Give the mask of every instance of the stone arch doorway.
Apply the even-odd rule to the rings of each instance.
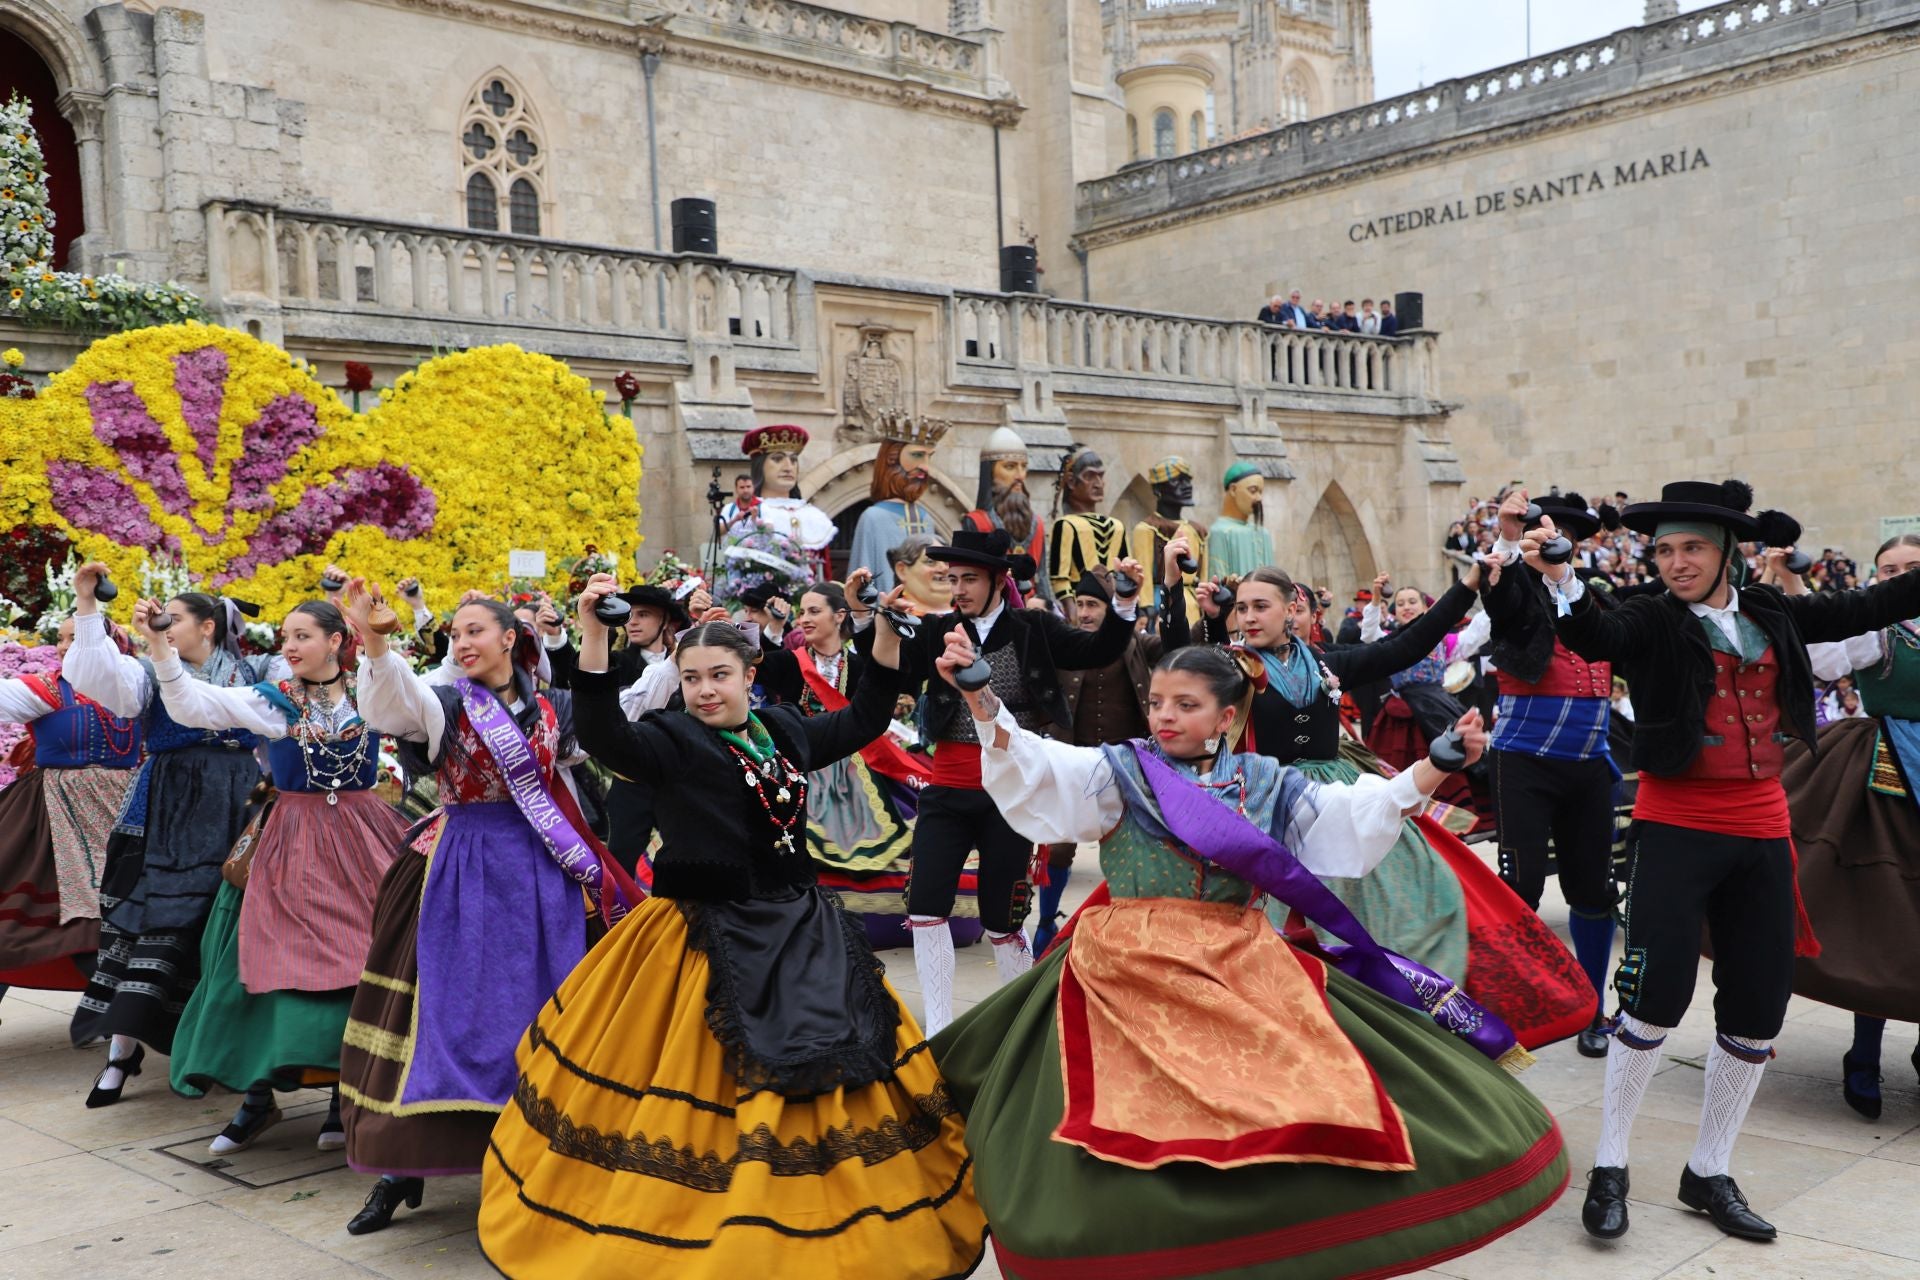
[[[833,573],[840,579],[849,569],[847,558],[859,518],[870,505],[871,466],[880,449],[876,442],[838,450],[823,462],[803,472],[800,482],[802,493],[833,518],[838,529],[831,545]],[[966,512],[972,509],[971,486],[962,486],[960,482],[936,465],[932,470],[932,481],[922,500],[943,538],[959,525]]]
[[[31,122],[38,135],[45,163],[49,204],[54,230],[53,270],[68,267],[70,246],[86,232],[80,155],[76,133],[59,108],[61,92],[53,67],[36,48],[19,34],[0,25],[0,103],[17,94],[31,103]]]
[[[1302,564],[1307,584],[1328,587],[1336,601],[1348,599],[1359,586],[1370,582],[1377,572],[1376,561],[1364,529],[1350,500],[1337,481],[1329,483],[1308,521],[1302,540],[1305,551]]]

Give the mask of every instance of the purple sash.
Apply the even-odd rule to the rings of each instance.
[[[455,682],[471,727],[489,751],[506,782],[508,794],[561,870],[586,890],[596,911],[603,911],[609,925],[619,922],[638,902],[629,902],[617,878],[608,878],[598,854],[579,833],[554,800],[541,774],[532,746],[498,699],[469,678],[459,677]],[[610,888],[610,902],[603,907],[602,896]]]
[[[1136,739],[1130,745],[1160,812],[1161,822],[1172,835],[1230,873],[1257,886],[1350,945],[1321,948],[1337,968],[1379,993],[1432,1016],[1436,1022],[1496,1062],[1516,1044],[1515,1035],[1503,1020],[1468,997],[1458,985],[1422,965],[1381,947],[1341,900],[1322,884],[1281,842],[1174,770],[1144,742]]]

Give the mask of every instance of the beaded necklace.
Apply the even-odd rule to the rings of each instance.
[[[779,753],[770,735],[758,718],[750,713],[743,732],[736,730],[722,730],[718,734],[742,769],[745,786],[753,792],[774,828],[779,834],[774,843],[781,845],[789,855],[795,852],[795,830],[806,816],[806,778]],[[769,783],[775,787],[772,799],[767,793]]]
[[[828,656],[809,650],[816,669],[842,697],[846,694],[850,650],[844,646],[837,655]],[[812,715],[826,712],[826,707],[812,689],[803,682],[802,695],[802,708],[805,714]]]
[[[308,781],[324,792],[328,806],[338,806],[337,793],[358,779],[365,760],[363,725],[352,702],[352,681],[334,677],[343,683],[342,696],[337,700],[321,697],[321,691],[334,681],[312,682],[301,679],[298,691],[301,719],[291,733],[299,749]]]

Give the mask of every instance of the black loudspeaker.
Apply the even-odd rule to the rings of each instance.
[[[717,214],[715,202],[709,199],[694,197],[683,197],[671,201],[672,248],[674,252],[710,255],[718,255],[717,230]]]
[[[1394,295],[1394,305],[1400,332],[1424,329],[1423,314],[1423,294],[1418,292],[1401,292]]]
[[[1033,246],[1025,244],[1005,245],[1000,249],[1000,291],[1004,293],[1038,293],[1037,249]]]

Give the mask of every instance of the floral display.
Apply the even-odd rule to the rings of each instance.
[[[729,538],[724,547],[720,577],[713,590],[716,601],[732,609],[740,604],[744,593],[757,589],[769,588],[782,595],[791,596],[809,584],[812,577],[805,564],[805,552],[792,540],[774,531],[764,523],[756,521],[750,528]]]
[[[27,324],[111,331],[206,317],[200,299],[179,284],[144,284],[117,274],[93,276],[53,270],[55,217],[49,204],[45,163],[28,101],[15,94],[0,110],[0,313]]]
[[[540,586],[560,596],[570,580],[562,555],[576,552],[583,538],[628,557],[637,545],[639,445],[627,419],[606,415],[600,393],[558,361],[506,345],[445,355],[401,376],[364,414],[352,412],[301,360],[236,330],[186,322],[99,339],[29,401],[0,399],[0,530],[48,530],[130,583],[151,553],[175,557],[196,582],[245,597],[276,622],[295,603],[315,596],[322,568],[334,560],[387,585],[406,575],[421,578],[430,608],[451,609],[463,590],[496,586],[510,547],[552,548],[554,569]]]

